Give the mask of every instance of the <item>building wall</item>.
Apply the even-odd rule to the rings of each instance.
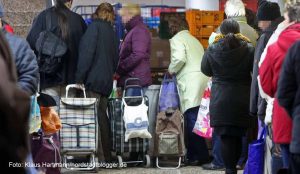
[[[16,34],[22,36],[22,37],[26,37],[26,36],[35,16],[41,11],[45,8],[45,0],[2,0],[5,12],[5,18],[4,18],[14,29]]]

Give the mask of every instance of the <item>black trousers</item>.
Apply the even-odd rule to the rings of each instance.
[[[300,174],[300,154],[295,154],[291,153],[290,156],[290,162],[289,173],[292,174]]]
[[[236,166],[238,162],[241,155],[242,149],[242,136],[235,136],[225,135],[221,135],[221,150],[222,156],[226,170],[226,174],[237,174],[237,171]]]
[[[108,116],[106,111],[107,109],[108,102],[108,98],[99,94],[90,91],[87,93],[88,97],[95,97],[99,99],[98,106],[98,123],[99,127],[98,132],[98,152],[97,152],[99,160],[100,161],[110,162],[111,160],[111,150],[112,144],[111,146],[110,128],[110,124]]]

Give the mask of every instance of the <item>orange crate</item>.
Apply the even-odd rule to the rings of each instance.
[[[203,25],[213,25],[214,23],[214,18],[215,12],[213,11],[202,11],[201,15],[202,21],[201,20],[202,24]]]
[[[208,49],[209,43],[209,38],[200,38],[200,42],[206,50],[207,47]]]
[[[201,11],[197,10],[190,10],[186,11],[186,20],[188,21],[189,25],[190,23],[195,24],[201,24]]]
[[[204,36],[209,36],[213,33],[211,32],[214,32],[215,27],[213,26],[202,26],[200,31],[200,35],[203,37]]]
[[[214,16],[214,25],[220,25],[224,19],[224,11],[215,11],[217,12],[213,12],[215,13]]]

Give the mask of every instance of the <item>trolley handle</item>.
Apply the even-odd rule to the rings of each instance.
[[[76,84],[70,84],[72,85],[67,85],[66,88],[66,94],[65,98],[68,98],[68,93],[71,88],[75,88],[76,89],[82,90],[84,95],[84,98],[86,98],[86,92],[85,87],[81,87]]]
[[[129,82],[139,82],[135,85],[141,86],[141,82],[139,78],[130,78],[126,79],[124,86],[125,89],[127,87]]]

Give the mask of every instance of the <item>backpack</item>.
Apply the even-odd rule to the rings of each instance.
[[[41,73],[49,75],[53,75],[62,67],[63,57],[66,54],[67,50],[67,46],[65,42],[51,31],[51,14],[49,11],[46,15],[46,30],[40,33],[35,46],[38,53],[38,61],[40,72]]]

